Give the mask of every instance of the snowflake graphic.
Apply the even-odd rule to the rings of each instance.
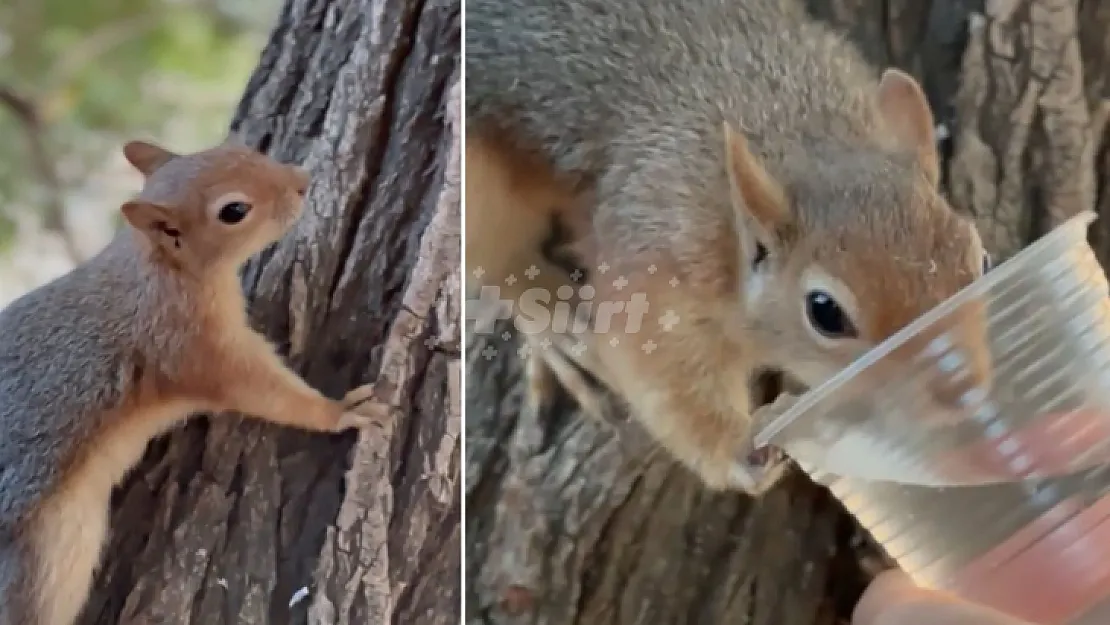
[[[511,274],[505,279],[505,283],[509,286],[511,286],[517,282],[518,280],[515,275]]]
[[[539,269],[536,265],[531,265],[524,273],[528,280],[533,280],[541,273]]]
[[[528,343],[524,343],[520,345],[517,351],[518,356],[523,360],[528,358],[532,353],[532,346]]]
[[[607,263],[604,262],[598,266],[599,273],[603,275],[609,271],[612,267]]]
[[[547,338],[545,338],[539,342],[542,349],[546,350],[551,348],[552,344],[551,340]]]
[[[575,269],[570,275],[572,281],[577,282],[581,280],[584,276],[584,273],[579,269]]]
[[[615,347],[620,344],[619,343],[619,339],[616,337],[614,337],[610,339],[609,344],[614,347]]]
[[[510,340],[512,336],[511,332],[507,331],[506,331],[501,334],[501,338],[505,341],[506,341]]]
[[[641,348],[645,354],[651,354],[659,346],[655,342],[649,339],[648,341],[643,344]]]
[[[488,345],[482,350],[481,355],[488,361],[492,360],[497,354],[498,350],[490,345]]]
[[[659,323],[665,331],[669,332],[680,320],[679,316],[672,310],[668,310],[658,319]]]
[[[619,291],[623,290],[624,288],[628,286],[629,282],[624,276],[620,276],[618,279],[613,282],[613,286]]]
[[[676,277],[672,277],[669,283],[672,288],[674,288],[678,286],[680,282],[679,281]]]
[[[477,267],[472,273],[475,279],[480,280],[487,272],[481,267]]]
[[[574,356],[581,357],[585,352],[587,348],[585,344],[580,341],[573,346],[569,350]]]
[[[435,348],[438,343],[435,337],[429,336],[424,339],[423,343],[426,348],[430,350]]]

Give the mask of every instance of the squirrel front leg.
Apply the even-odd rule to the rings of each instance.
[[[569,394],[586,416],[601,422],[609,423],[613,417],[606,391],[596,388],[577,367],[581,367],[604,383],[604,377],[600,374],[596,365],[590,366],[582,361],[593,362],[581,357],[577,357],[555,344],[545,345],[542,341],[529,337],[527,341],[524,376],[526,381],[525,410],[537,417],[549,407],[560,387]]]
[[[248,340],[236,343],[236,355],[226,360],[234,370],[220,373],[227,379],[221,385],[221,399],[226,408],[280,425],[322,432],[337,432],[374,423],[385,424],[391,417],[391,411],[380,402],[373,400],[373,388],[369,385],[356,388],[348,393],[342,401],[330,399],[306,383],[283,363],[265,339],[256,335]]]
[[[752,444],[754,432],[752,425],[753,416],[739,411],[729,413],[711,405],[702,398],[675,388],[668,388],[649,399],[640,415],[642,421],[675,457],[695,473],[710,488],[716,490],[739,490],[753,497],[761,495],[778,483],[785,473],[787,466],[782,457],[772,450],[761,450],[757,453]]]
[[[742,355],[742,347],[723,338],[723,334],[707,330],[708,319],[700,321],[690,302],[698,300],[679,293],[671,297],[654,279],[638,280],[634,290],[644,293],[654,318],[669,310],[678,321],[673,326],[651,319],[614,318],[606,333],[596,335],[594,355],[629,404],[630,412],[666,450],[714,490],[739,490],[756,497],[778,483],[788,465],[777,451],[753,448],[754,427],[770,419],[783,408],[788,399],[755,411],[751,409],[749,381],[751,372]],[[603,282],[598,284],[600,301],[621,301],[622,296]]]

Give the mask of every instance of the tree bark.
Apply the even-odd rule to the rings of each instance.
[[[288,0],[235,115],[231,129],[247,143],[286,161],[305,163],[315,174],[304,217],[283,241],[247,266],[243,276],[252,319],[309,382],[334,398],[359,384],[374,381],[402,413],[392,427],[330,437],[288,430],[229,415],[200,418],[152,444],[143,462],[117,491],[106,557],[82,623],[236,625],[407,623],[454,624],[459,620],[461,346],[459,161],[460,157],[460,2],[456,0]]]
[[[648,442],[633,425],[616,432],[579,414],[569,400],[536,421],[520,417],[520,368],[514,345],[495,334],[467,341],[466,620],[473,623],[614,623],[742,623],[786,625],[825,623],[848,616],[864,580],[854,554],[858,526],[827,493],[798,474],[757,503],[740,495],[710,494]],[[1066,218],[1095,207],[1103,217],[1091,231],[1100,257],[1110,259],[1110,150],[1105,124],[1110,93],[1110,7],[1105,2],[1064,0],[806,0],[810,13],[848,33],[878,70],[892,64],[911,72],[923,83],[936,116],[944,164],[943,190],[957,209],[973,216],[995,258],[1005,258]]]

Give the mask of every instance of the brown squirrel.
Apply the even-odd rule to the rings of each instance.
[[[299,216],[309,179],[307,172],[231,142],[194,154],[177,154],[149,143],[134,141],[124,145],[124,157],[146,178],[141,194],[121,206],[126,225],[100,253],[67,274],[16,299],[0,315],[0,625],[71,625],[84,605],[108,529],[111,491],[140,459],[149,441],[193,414],[231,411],[310,431],[335,432],[385,421],[390,415],[366,385],[350,392],[342,402],[324,397],[286,367],[271,345],[249,327],[237,269],[251,256],[281,237]]]
[[[466,35],[466,261],[470,291],[496,284],[519,323],[522,290],[539,285],[550,293],[575,281],[548,261],[540,249],[554,221],[572,229],[573,246],[590,270],[590,295],[562,290],[574,301],[626,302],[630,293],[643,293],[650,309],[637,329],[617,324],[563,333],[589,349],[570,352],[556,340],[533,352],[527,375],[560,378],[567,359],[606,382],[662,445],[712,487],[761,494],[783,474],[780,455],[752,449],[753,420],[766,423],[792,399],[753,411],[748,382],[757,371],[776,370],[811,388],[982,275],[987,257],[973,223],[953,210],[937,191],[939,172],[932,115],[923,92],[913,77],[891,68],[878,75],[847,42],[780,0],[468,0]],[[897,353],[909,362],[929,338],[950,329],[966,358],[958,376],[930,381],[928,391],[945,406],[958,405],[966,390],[991,383],[983,304],[975,299]],[[538,411],[551,384],[531,382],[526,407]],[[572,378],[568,388],[577,399],[591,391]],[[540,270],[534,281],[518,279],[528,267]],[[559,328],[526,336],[533,345]]]

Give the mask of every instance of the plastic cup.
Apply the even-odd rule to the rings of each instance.
[[[781,447],[816,480],[826,485],[919,584],[949,591],[1033,622],[1047,625],[1110,622],[1110,404],[1110,286],[1086,239],[1094,214],[1087,211],[1066,222],[864,356],[834,378],[803,396],[791,409],[757,435],[756,443]],[[966,375],[968,344],[989,351],[990,377],[984,385],[965,387],[955,403],[938,401],[935,389]],[[981,324],[954,326],[954,315],[977,302],[986,305]]]

